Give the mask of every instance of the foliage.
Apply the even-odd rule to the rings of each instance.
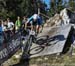
[[[51,0],[50,5],[50,16],[53,16],[55,14],[56,10],[56,0]]]
[[[58,0],[56,4],[57,4],[57,13],[58,13],[64,8],[63,3],[63,1],[62,0]]]
[[[29,17],[35,13],[39,12],[38,11],[38,8],[40,8],[40,12],[49,16],[53,16],[55,13],[59,13],[62,9],[66,7],[67,8],[69,8],[73,11],[75,11],[75,0],[68,0],[68,2],[65,0],[51,0],[50,3],[50,9],[48,9],[49,11],[46,10],[47,6],[46,3],[41,0],[0,0],[0,18],[6,19],[5,18],[9,17],[13,19],[16,19],[17,16],[23,17],[24,16],[28,16]]]
[[[37,13],[38,8],[37,1],[38,0],[0,0],[0,14],[1,18],[2,18],[6,19],[4,18],[9,17],[13,19],[14,18],[15,20],[17,16],[23,17],[24,16],[28,16],[28,17],[35,13]],[[41,5],[43,6],[39,8],[43,10],[40,10],[44,12],[42,13],[46,13],[45,10],[45,3],[44,3],[40,0],[39,1],[40,5]]]
[[[75,11],[75,0],[67,0],[69,1],[65,0],[51,0],[50,5],[49,16],[53,16],[55,15],[53,14],[60,13],[61,10],[65,8],[67,8],[71,10],[71,11]]]
[[[55,13],[59,13],[64,7],[63,5],[63,1],[61,0],[51,0],[50,5],[50,9],[49,13],[50,11],[50,16],[54,16]]]
[[[75,12],[75,0],[69,0],[69,6],[73,12],[74,10]]]

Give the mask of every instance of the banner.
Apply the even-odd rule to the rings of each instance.
[[[10,37],[12,38],[8,41],[7,46],[8,47],[6,47],[1,50],[0,51],[0,64],[1,64],[5,61],[9,59],[14,53],[15,55],[15,51],[16,53],[18,49],[19,50],[21,47],[21,32],[19,30],[19,32],[14,35],[16,36]]]

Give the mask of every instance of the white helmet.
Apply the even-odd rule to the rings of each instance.
[[[38,18],[38,14],[34,14],[33,17],[34,21],[35,20]]]

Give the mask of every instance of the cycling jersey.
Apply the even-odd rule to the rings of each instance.
[[[32,23],[30,24],[36,25],[34,24],[41,25],[42,23],[42,19],[39,15],[35,14],[29,18],[27,22]],[[37,21],[34,21],[35,20]]]

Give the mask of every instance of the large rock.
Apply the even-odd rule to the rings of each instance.
[[[66,9],[64,9],[59,13],[61,14],[56,14],[48,20],[47,21],[46,26],[53,27],[51,26],[64,25],[71,23],[73,23],[74,25],[75,21],[75,13],[71,12],[70,10],[65,8]]]
[[[64,9],[60,12],[60,16],[63,21],[64,24],[69,24],[70,20],[69,15],[70,15],[69,10],[65,8],[66,9]]]
[[[57,25],[61,23],[60,14],[55,14],[53,18],[52,16],[48,21],[47,19],[47,26],[51,26],[50,27],[54,25]]]
[[[60,12],[60,16],[61,16],[64,23],[65,24],[69,24],[70,23],[75,24],[75,13],[74,13],[68,9],[64,8],[66,9],[64,9]]]

